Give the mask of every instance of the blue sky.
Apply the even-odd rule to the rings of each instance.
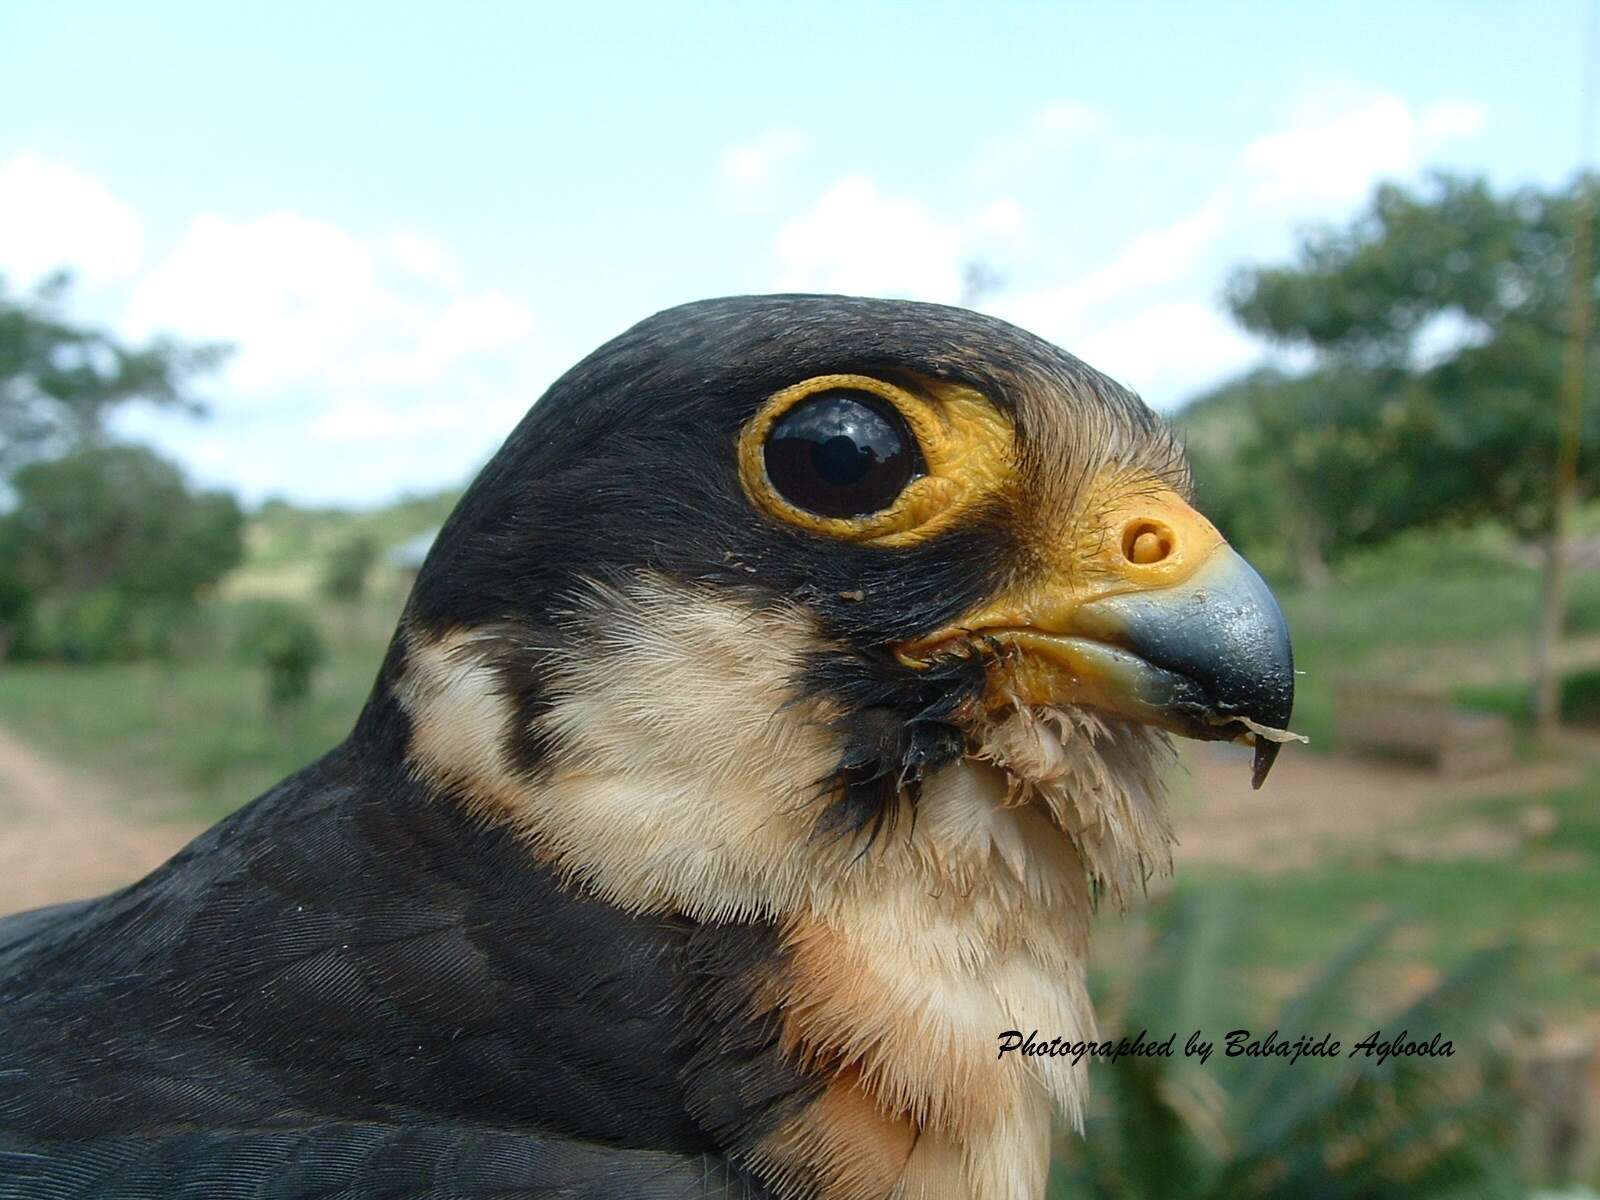
[[[744,5],[326,4],[87,4],[0,2],[0,275],[21,288],[55,265],[79,272],[79,311],[134,338],[160,332],[235,342],[232,365],[207,385],[214,415],[202,424],[129,413],[126,428],[246,496],[364,504],[464,480],[561,369],[635,320],[672,303],[716,294],[805,288],[960,301],[965,263],[982,260],[1004,280],[978,302],[1089,359],[1166,409],[1258,359],[1264,349],[1230,325],[1217,300],[1232,267],[1286,255],[1299,228],[1352,215],[1375,182],[1440,166],[1486,173],[1502,186],[1565,180],[1578,158],[1578,91],[1586,15],[1581,0],[1519,3],[981,3]]]

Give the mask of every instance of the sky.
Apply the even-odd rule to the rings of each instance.
[[[1499,187],[1560,184],[1576,170],[1587,7],[1583,0],[1305,3],[946,3],[662,4],[88,3],[0,0],[0,277],[16,292],[61,267],[76,274],[72,313],[134,341],[162,335],[234,345],[227,368],[202,383],[209,419],[129,410],[120,428],[176,457],[196,480],[262,499],[363,506],[465,482],[557,374],[636,321],[674,303],[730,293],[817,290],[971,303],[1053,340],[1169,411],[1271,353],[1229,320],[1220,296],[1236,268],[1286,260],[1304,230],[1352,219],[1379,180],[1417,181],[1431,168],[1483,173]],[[974,296],[966,268],[981,262],[989,285]]]

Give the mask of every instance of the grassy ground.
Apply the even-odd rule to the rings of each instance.
[[[1441,852],[1415,860],[1394,855],[1385,844],[1405,827],[1353,832],[1350,844],[1312,869],[1256,875],[1221,869],[1188,870],[1179,886],[1234,888],[1257,917],[1245,964],[1263,978],[1285,980],[1332,953],[1377,913],[1395,909],[1413,921],[1390,955],[1403,983],[1417,984],[1491,941],[1513,939],[1527,943],[1525,992],[1534,1008],[1560,1019],[1600,1009],[1600,765],[1585,766],[1579,786],[1549,793],[1513,795],[1436,810],[1414,834],[1439,837]],[[1294,726],[1311,737],[1314,750],[1337,749],[1336,694],[1341,682],[1375,681],[1437,689],[1472,707],[1505,713],[1523,727],[1529,722],[1527,670],[1539,581],[1533,570],[1507,567],[1408,573],[1405,563],[1377,560],[1355,580],[1283,596],[1300,669]],[[1576,640],[1591,640],[1600,627],[1600,572],[1573,577],[1569,629]],[[1530,808],[1548,809],[1554,827],[1541,836],[1495,840],[1491,831],[1514,829]],[[1573,671],[1571,692],[1582,701],[1591,671]]]
[[[381,556],[395,545],[440,525],[457,498],[452,492],[410,499],[372,512],[325,511],[268,503],[246,530],[246,560],[203,607],[188,652],[174,660],[86,665],[7,663],[0,691],[0,722],[67,762],[111,773],[132,797],[156,800],[155,808],[174,817],[216,820],[343,740],[365,701],[405,598],[406,582],[380,559],[364,599],[353,603],[335,603],[316,595],[321,566],[329,553],[356,536],[370,538]],[[239,613],[260,598],[301,602],[321,633],[330,655],[316,673],[311,698],[303,707],[278,716],[269,711],[263,672],[236,660],[232,643]]]
[[[1534,570],[1503,566],[1494,571],[1365,579],[1285,594],[1282,600],[1293,634],[1298,680],[1294,724],[1321,749],[1336,747],[1336,690],[1342,682],[1380,681],[1389,684],[1439,685],[1443,691],[1458,673],[1489,689],[1482,706],[1492,710],[1516,709],[1504,696],[1524,696],[1539,582]],[[1577,638],[1600,634],[1600,572],[1577,574],[1572,580],[1569,632]]]
[[[224,646],[194,660],[74,666],[49,663],[8,664],[0,691],[0,722],[66,761],[113,774],[134,797],[167,797],[161,808],[170,815],[215,820],[321,754],[346,736],[369,691],[401,605],[401,597],[390,590],[356,606],[323,605],[315,612],[331,655],[316,675],[311,700],[302,708],[277,717],[268,710],[264,675],[230,657]]]
[[[1419,988],[1478,948],[1510,940],[1525,947],[1524,973],[1519,990],[1533,1011],[1563,1021],[1600,1011],[1600,805],[1600,767],[1590,767],[1578,786],[1533,796],[1510,796],[1435,812],[1412,828],[1373,833],[1416,833],[1422,845],[1430,835],[1440,843],[1435,853],[1399,855],[1381,842],[1356,842],[1310,869],[1260,875],[1203,867],[1185,870],[1180,888],[1226,888],[1239,894],[1244,911],[1255,914],[1242,965],[1270,984],[1288,983],[1310,964],[1324,961],[1374,917],[1392,911],[1407,919],[1407,929],[1388,953],[1398,991]],[[1518,828],[1535,806],[1550,828],[1532,837],[1498,836]]]

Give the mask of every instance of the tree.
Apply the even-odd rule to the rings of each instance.
[[[255,602],[245,610],[236,642],[236,652],[242,660],[260,666],[265,674],[267,707],[278,717],[304,704],[310,696],[313,675],[327,658],[326,646],[313,621],[301,607],[286,601],[267,600]]]
[[[0,280],[0,481],[5,479],[24,463],[61,455],[104,440],[105,418],[115,408],[135,401],[192,413],[203,412],[203,404],[190,390],[191,379],[218,366],[229,351],[220,345],[186,345],[161,338],[139,347],[124,345],[107,334],[69,322],[61,313],[70,290],[70,277],[58,273],[29,296],[11,296]]]
[[[1573,291],[1574,242],[1593,244],[1598,180],[1583,177],[1565,189],[1494,194],[1483,181],[1440,175],[1416,190],[1388,184],[1378,188],[1367,211],[1346,228],[1321,230],[1305,238],[1292,264],[1241,271],[1229,287],[1230,308],[1246,328],[1313,354],[1314,369],[1300,378],[1275,380],[1253,398],[1260,425],[1245,459],[1279,455],[1295,474],[1295,488],[1285,494],[1325,550],[1377,540],[1409,528],[1487,516],[1504,521],[1520,534],[1544,542],[1546,595],[1559,597],[1560,561],[1552,483],[1561,428],[1560,391]],[[1600,469],[1600,426],[1592,405],[1583,404],[1577,478],[1588,487]],[[1559,634],[1560,604],[1546,603],[1540,641],[1547,648]],[[1577,283],[1592,296],[1596,285],[1594,264],[1584,262]],[[1587,350],[1581,376],[1592,377],[1593,352]],[[1547,666],[1534,686],[1549,692]]]
[[[1391,410],[1374,401],[1379,392],[1359,373],[1328,370],[1295,377],[1274,368],[1261,368],[1223,386],[1191,403],[1180,417],[1196,477],[1197,496],[1205,510],[1227,534],[1270,567],[1316,586],[1331,577],[1329,563],[1351,549],[1386,537],[1404,523],[1403,498],[1410,484],[1397,451],[1404,432]]]
[[[140,402],[199,415],[204,406],[189,388],[194,377],[216,367],[228,351],[218,345],[186,345],[161,338],[142,346],[125,345],[105,333],[71,322],[62,313],[70,288],[70,277],[59,273],[28,296],[11,295],[0,280],[0,658],[27,644],[40,619],[51,627],[48,638],[33,637],[32,650],[88,659],[171,641],[171,614],[240,558],[240,514],[231,496],[191,492],[176,469],[148,451],[118,445],[107,435],[107,417],[119,406]]]
[[[29,462],[12,476],[15,507],[0,520],[0,546],[12,586],[29,600],[12,606],[21,614],[39,607],[54,635],[35,640],[35,652],[80,659],[121,656],[153,648],[156,641],[170,640],[170,617],[192,605],[198,594],[241,561],[243,516],[231,494],[191,490],[178,468],[144,447],[106,444],[84,449],[57,460]]]
[[[0,541],[0,663],[11,654],[14,643],[21,631],[26,628],[32,616],[34,601],[33,595],[16,572],[14,551]]]
[[[319,590],[331,599],[349,601],[358,600],[364,594],[370,573],[377,559],[377,546],[372,538],[364,534],[353,534],[340,541],[329,553],[324,563]]]
[[[178,468],[143,446],[112,445],[87,449],[53,461],[32,463],[20,469],[12,480],[17,504],[6,519],[20,577],[39,594],[65,594],[107,588],[135,597],[190,598],[240,562],[243,518],[236,500],[228,493],[192,491]]]

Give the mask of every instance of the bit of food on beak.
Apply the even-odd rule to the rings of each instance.
[[[1243,744],[1253,745],[1255,751],[1252,763],[1252,787],[1258,790],[1264,782],[1284,743],[1291,742],[1309,743],[1309,737],[1284,729],[1276,729],[1265,726],[1247,718],[1235,718],[1250,730],[1236,739]]]

